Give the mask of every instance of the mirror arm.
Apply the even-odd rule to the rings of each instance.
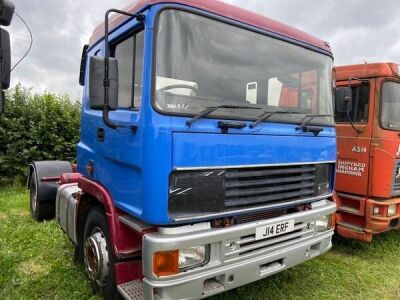
[[[116,129],[120,127],[127,127],[123,126],[117,125],[112,122],[109,117],[110,108],[109,103],[109,90],[110,86],[109,71],[110,49],[109,40],[109,15],[112,13],[116,13],[120,14],[137,19],[139,22],[144,23],[144,15],[140,13],[138,14],[131,14],[127,12],[115,9],[109,9],[105,15],[105,66],[104,70],[105,70],[103,86],[104,86],[104,96],[103,117],[103,121],[105,125],[113,129]],[[133,127],[137,128],[134,126],[130,128],[134,131]]]
[[[349,122],[354,130],[358,133],[363,133],[364,131],[357,128],[355,126],[354,122],[351,120],[350,115],[350,102],[351,101],[347,100],[348,103],[347,108],[347,117],[349,121]],[[369,81],[368,79],[364,79],[360,78],[350,77],[349,80],[349,88],[351,88],[351,81],[356,80],[360,81],[364,83],[368,83]]]
[[[356,128],[354,123],[351,119],[350,114],[350,101],[347,100],[348,103],[347,108],[347,117],[349,122],[354,130],[358,133],[363,133],[363,130],[361,130],[357,128]]]

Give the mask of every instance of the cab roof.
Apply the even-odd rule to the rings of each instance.
[[[336,80],[339,81],[349,80],[351,78],[363,78],[386,77],[399,77],[399,65],[392,63],[373,63],[369,64],[360,64],[343,66],[335,67],[336,73]]]
[[[168,1],[164,0],[136,0],[129,6],[122,10],[134,14],[143,11],[153,5],[165,3],[174,4],[179,4],[184,5],[222,16],[243,23],[296,40],[305,43],[323,50],[332,53],[329,44],[319,39],[301,31],[279,22],[258,14],[240,8],[217,0],[172,0]],[[90,40],[90,46],[94,45],[104,37],[104,22],[96,27]],[[110,23],[109,28],[110,32],[118,27],[128,20],[129,17],[115,14],[110,19]]]

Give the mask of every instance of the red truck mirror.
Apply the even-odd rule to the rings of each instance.
[[[352,106],[352,91],[351,87],[338,87],[336,90],[336,97],[335,101],[336,111],[342,113],[346,113],[351,110]]]

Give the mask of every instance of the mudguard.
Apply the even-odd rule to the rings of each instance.
[[[72,173],[72,166],[69,162],[65,161],[38,161],[32,162],[29,166],[29,171],[27,183],[27,187],[29,190],[32,178],[36,178],[37,182],[37,200],[40,202],[51,201],[55,201],[58,187],[58,182],[62,174],[67,173]],[[32,177],[34,171],[36,176]]]

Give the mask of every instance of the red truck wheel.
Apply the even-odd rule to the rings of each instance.
[[[55,214],[55,206],[54,202],[42,201],[41,202],[38,198],[38,189],[37,178],[35,172],[33,172],[32,177],[30,181],[30,207],[31,215],[33,219],[40,222],[44,220],[48,220],[53,218]]]
[[[94,207],[89,213],[85,226],[83,244],[83,254],[85,270],[95,292],[103,295],[104,299],[117,299],[119,295],[116,288],[115,281],[115,274],[114,265],[116,261],[110,241],[110,236],[107,221],[104,213],[100,207]]]

